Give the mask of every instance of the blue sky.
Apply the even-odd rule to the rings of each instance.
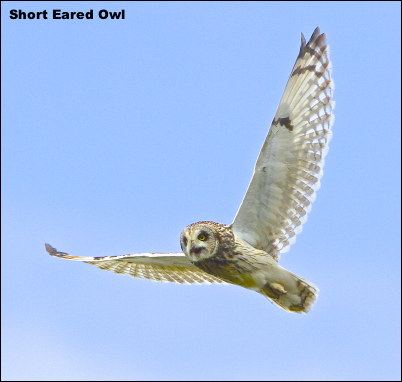
[[[150,380],[154,379],[177,380],[400,380],[400,2],[172,2],[2,2],[2,380]],[[336,118],[321,187],[305,227],[290,251],[282,257],[280,264],[320,287],[319,299],[309,315],[294,315],[281,310],[257,293],[235,286],[184,286],[118,276],[83,264],[52,258],[44,251],[44,242],[77,256],[96,256],[146,252],[180,252],[179,234],[186,225],[204,219],[230,224],[248,185],[257,156],[299,50],[301,31],[308,39],[317,25],[326,33],[331,50],[335,84]],[[125,10],[126,20],[9,20],[9,10],[41,11],[57,9],[72,11]]]

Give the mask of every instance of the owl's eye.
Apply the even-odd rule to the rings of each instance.
[[[182,237],[184,238],[182,240],[184,245],[186,246],[187,245],[187,241],[188,241],[186,237]]]
[[[202,234],[199,234],[197,238],[198,238],[198,240],[202,241],[206,241],[208,237],[208,235],[204,233],[200,233]]]

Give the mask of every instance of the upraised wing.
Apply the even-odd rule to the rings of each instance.
[[[300,232],[320,184],[320,179],[323,173],[324,159],[328,149],[333,119],[332,110],[334,105],[331,100],[334,86],[331,77],[329,53],[325,34],[321,34],[317,27],[307,44],[302,33],[300,51],[267,136],[256,163],[252,179],[241,205],[233,222],[233,230],[244,240],[256,248],[264,250],[276,257],[281,253],[286,252],[295,239],[295,235]]]
[[[111,271],[117,273],[126,274],[134,277],[150,279],[149,280],[182,283],[224,283],[224,281],[205,272],[193,265],[183,253],[146,253],[116,256],[98,257],[80,257],[72,256],[66,253],[57,251],[56,249],[48,244],[45,244],[45,248],[50,255],[64,259],[80,261],[96,266],[101,269]]]

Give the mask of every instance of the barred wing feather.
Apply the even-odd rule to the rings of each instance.
[[[45,244],[45,248],[50,255],[64,259],[80,261],[93,265],[101,269],[111,271],[117,273],[126,274],[134,277],[150,279],[149,280],[182,283],[224,283],[224,281],[205,272],[193,265],[183,253],[151,253],[133,254],[117,256],[95,257],[82,257],[72,256],[66,253],[57,251],[56,249],[48,244]]]
[[[256,248],[265,250],[277,258],[280,253],[286,252],[295,239],[307,217],[319,186],[329,142],[331,137],[331,128],[333,121],[332,109],[334,105],[331,100],[333,88],[328,47],[325,34],[321,34],[317,27],[307,44],[303,35],[300,51],[267,136],[256,163],[253,176],[233,223],[233,230],[244,240]]]

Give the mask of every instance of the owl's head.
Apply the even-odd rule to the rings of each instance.
[[[188,226],[182,231],[180,239],[181,247],[184,253],[192,262],[196,262],[208,259],[218,255],[219,252],[223,250],[227,250],[234,245],[234,240],[232,231],[230,226],[208,221],[203,221],[201,222],[194,223]]]

